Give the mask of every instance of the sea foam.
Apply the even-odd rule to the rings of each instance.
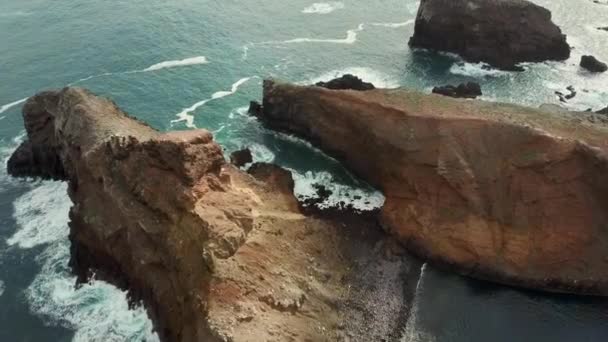
[[[19,100],[18,100],[8,104],[2,105],[0,108],[0,114],[15,106],[19,105],[23,103],[28,100],[28,98],[24,98]]]
[[[368,67],[348,67],[348,68],[333,70],[300,83],[306,85],[315,84],[319,82],[326,82],[328,81],[346,74],[351,74],[356,76],[367,82],[371,82],[375,87],[380,88],[392,89],[400,87],[399,81],[395,78],[387,74]]]
[[[330,196],[323,202],[318,205],[321,208],[325,208],[338,206],[342,202],[352,205],[355,209],[362,210],[371,210],[381,208],[386,198],[378,191],[360,188],[349,185],[336,182],[331,173],[324,171],[308,171],[301,173],[295,170],[291,170],[295,183],[294,194],[301,200],[312,198],[319,198],[314,185],[321,185],[332,192]]]
[[[186,66],[206,64],[209,63],[205,56],[198,56],[179,60],[173,60],[161,62],[150,66],[142,71],[144,72],[161,70],[162,69],[177,67]]]
[[[76,277],[71,274],[68,264],[70,253],[69,230],[67,225],[70,200],[66,193],[65,183],[47,181],[39,183],[36,187],[16,200],[14,204],[14,213],[19,229],[9,240],[9,245],[22,248],[30,248],[45,244],[45,250],[36,257],[36,262],[41,265],[41,270],[32,283],[25,291],[25,295],[32,312],[41,316],[46,324],[61,326],[75,331],[74,342],[130,341],[134,342],[147,341],[158,341],[158,337],[152,332],[152,323],[141,306],[130,311],[126,293],[103,281],[94,280],[77,288],[75,286]]]
[[[511,74],[510,72],[504,71],[490,67],[490,66],[484,63],[477,63],[457,62],[459,63],[454,63],[450,69],[450,73],[465,76],[477,78],[490,77],[497,77],[506,76]]]
[[[344,2],[324,2],[322,3],[315,3],[309,6],[302,10],[302,13],[309,14],[328,14],[337,10],[345,8]]]
[[[191,106],[182,110],[181,112],[176,114],[177,119],[171,121],[172,124],[181,122],[185,122],[185,125],[190,128],[196,128],[194,121],[194,117],[191,113],[198,109],[200,107],[211,101],[225,97],[233,94],[237,92],[239,87],[254,77],[247,77],[239,80],[232,85],[230,91],[219,91],[214,93],[210,98],[197,102]]]
[[[4,282],[1,279],[0,282],[0,296],[2,296],[4,292],[5,288]]]

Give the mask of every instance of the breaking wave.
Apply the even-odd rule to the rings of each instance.
[[[142,306],[130,311],[126,293],[103,281],[94,280],[77,288],[75,287],[76,279],[70,272],[68,265],[70,254],[69,230],[67,225],[70,201],[66,193],[66,183],[54,182],[42,182],[39,186],[20,197],[14,204],[14,213],[19,229],[9,240],[9,245],[25,248],[46,245],[46,249],[36,257],[36,262],[41,265],[41,271],[24,293],[32,312],[42,316],[46,323],[75,330],[74,342],[128,341],[134,342],[147,341],[158,341],[158,337],[152,332],[152,324]]]
[[[345,74],[351,74],[360,78],[366,82],[370,82],[378,88],[384,88],[391,89],[400,87],[399,80],[387,74],[368,67],[350,67],[348,68],[330,71],[319,76],[314,77],[299,84],[314,84],[320,82],[325,82],[341,76]]]
[[[200,107],[211,101],[225,97],[236,93],[239,87],[254,77],[247,77],[241,79],[236,82],[231,86],[231,90],[227,91],[219,91],[215,93],[209,98],[198,102],[176,114],[177,119],[171,121],[172,125],[173,124],[181,122],[185,122],[185,125],[190,128],[196,128],[194,121],[194,117],[191,113],[198,109]]]
[[[488,65],[484,63],[475,63],[459,62],[452,65],[450,69],[450,73],[465,76],[477,78],[490,77],[499,77],[511,74],[510,72],[497,69],[493,68]]]
[[[326,2],[324,3],[315,3],[309,6],[302,10],[302,13],[309,14],[328,14],[337,10],[345,8],[344,2]]]

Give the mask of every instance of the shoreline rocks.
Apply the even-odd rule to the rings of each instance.
[[[361,92],[337,91],[264,81],[264,113],[259,118],[267,127],[292,134],[309,141],[344,164],[354,173],[382,191],[387,199],[380,215],[383,227],[399,238],[409,251],[433,264],[479,279],[538,290],[590,295],[608,295],[608,236],[603,229],[608,223],[608,126],[583,119],[588,114],[544,110],[480,101],[468,101],[422,94],[404,89]]]
[[[333,79],[327,82],[320,82],[316,83],[316,86],[334,90],[347,90],[366,91],[375,89],[375,86],[371,83],[365,82],[356,76],[350,74],[346,74],[338,78]]]
[[[585,55],[581,57],[580,66],[584,69],[593,73],[602,73],[608,70],[608,65],[598,60],[593,56],[587,55]]]
[[[248,164],[253,162],[253,159],[251,151],[249,148],[247,148],[240,150],[231,153],[230,158],[230,162],[236,166],[236,167],[240,168]]]
[[[482,95],[481,87],[478,83],[474,82],[466,82],[468,83],[463,83],[456,86],[448,85],[439,87],[435,87],[432,89],[432,93],[451,97],[456,98],[475,98]]]
[[[567,60],[570,55],[570,48],[566,41],[566,37],[551,20],[551,12],[544,8],[524,0],[422,0],[417,14],[414,33],[409,42],[410,47],[455,53],[471,63],[484,62],[501,69],[522,71],[516,64],[524,62],[539,62],[549,60]]]
[[[376,213],[362,214],[346,211],[331,214],[304,212],[293,194],[293,179],[290,172],[272,164],[253,164],[247,173],[226,162],[221,148],[207,130],[160,132],[122,112],[115,104],[79,87],[37,94],[29,99],[22,110],[28,138],[13,156],[7,171],[14,176],[62,179],[68,182],[68,193],[73,204],[70,211],[71,267],[81,283],[93,275],[127,289],[135,302],[142,299],[163,342],[233,342],[300,339],[315,341],[339,341],[354,335],[358,341],[385,339],[398,340],[393,335],[402,332],[412,302],[398,300],[379,309],[375,304],[413,292],[419,275],[420,261],[407,255],[385,257],[396,241],[381,230]],[[393,284],[390,293],[374,288],[377,282]]]

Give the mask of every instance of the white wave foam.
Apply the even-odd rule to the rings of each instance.
[[[318,198],[317,192],[313,185],[317,184],[323,186],[332,192],[328,199],[319,205],[320,208],[326,208],[336,206],[343,202],[348,204],[352,204],[355,209],[362,210],[370,210],[380,208],[384,203],[385,198],[379,191],[367,190],[343,184],[337,183],[334,179],[331,173],[325,171],[315,172],[308,171],[303,174],[291,169],[295,183],[294,193],[299,199]]]
[[[153,65],[143,70],[143,72],[154,71],[163,69],[176,67],[196,65],[207,64],[208,62],[205,56],[198,56],[179,60],[173,60],[161,62]]]
[[[409,317],[400,342],[431,342],[436,341],[434,337],[423,331],[418,328],[418,316],[420,309],[420,302],[424,289],[424,280],[427,267],[427,263],[424,263],[421,268],[419,278],[416,287],[413,301]]]
[[[28,100],[28,98],[24,98],[8,104],[6,104],[0,107],[0,114],[15,106],[19,105],[23,103]]]
[[[373,69],[368,67],[350,67],[344,69],[334,70],[300,83],[301,84],[314,84],[320,82],[326,82],[335,78],[340,77],[345,74],[351,74],[360,78],[366,82],[370,82],[378,88],[384,88],[391,89],[400,87],[399,81],[391,76],[382,72]]]
[[[288,44],[301,43],[323,43],[346,44],[354,44],[357,40],[358,33],[364,30],[365,24],[361,24],[355,29],[351,29],[346,32],[346,37],[341,39],[328,39],[306,38],[297,38],[283,41],[278,43]]]
[[[328,14],[337,10],[345,8],[344,2],[324,2],[322,3],[315,3],[309,6],[302,10],[302,13],[309,14]]]
[[[251,152],[253,161],[256,162],[272,163],[275,159],[275,155],[272,151],[262,144],[254,143],[249,146],[249,148]]]
[[[57,325],[75,330],[74,342],[131,341],[158,341],[158,337],[152,332],[152,324],[143,308],[129,309],[126,293],[107,283],[95,280],[78,288],[74,288],[76,279],[70,272],[68,265],[70,249],[69,232],[67,225],[70,200],[66,193],[66,184],[57,182],[44,182],[36,188],[19,198],[15,203],[15,217],[20,229],[10,240],[10,244],[24,248],[28,248],[48,242],[46,249],[36,257],[36,261],[42,265],[40,272],[25,292],[31,311],[42,316],[47,324]]]
[[[452,65],[449,71],[453,74],[471,77],[477,78],[490,77],[499,77],[512,74],[506,71],[495,69],[484,63],[474,63],[460,62]]]
[[[232,85],[230,91],[219,91],[215,93],[209,98],[198,102],[187,108],[183,109],[180,113],[176,114],[177,119],[171,121],[172,124],[181,122],[185,122],[186,126],[190,128],[197,128],[194,124],[194,117],[191,113],[198,109],[200,107],[211,101],[231,95],[237,92],[238,88],[242,85],[254,77],[247,77],[239,80]]]
[[[45,182],[44,184],[26,193],[17,199],[14,203],[14,217],[21,228],[11,237],[6,241],[9,246],[17,245],[21,248],[31,248],[46,243],[50,243],[67,236],[67,228],[65,224],[68,220],[68,212],[71,205],[69,198],[59,195],[67,193],[67,184],[63,182]]]
[[[5,288],[4,282],[1,279],[0,282],[0,296],[2,296],[4,292]]]
[[[369,25],[375,26],[393,28],[397,28],[404,27],[410,25],[414,23],[414,22],[413,18],[412,20],[408,20],[404,22],[398,23],[372,23]]]

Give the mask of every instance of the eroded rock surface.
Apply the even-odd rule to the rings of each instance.
[[[303,215],[293,193],[293,180],[289,172],[271,164],[254,164],[248,174],[225,162],[221,148],[205,130],[162,133],[127,115],[111,102],[78,88],[66,88],[60,91],[45,92],[30,98],[24,107],[24,118],[28,139],[13,156],[8,166],[10,174],[21,176],[34,176],[68,180],[71,201],[70,224],[73,267],[83,281],[93,273],[129,289],[136,299],[143,299],[163,341],[196,342],[231,341],[397,341],[409,311],[408,300],[400,300],[416,282],[419,263],[400,253],[392,253],[394,240],[379,230],[375,214],[364,216],[346,212],[332,217]],[[377,282],[391,284],[379,288]],[[376,278],[360,277],[365,274]]]
[[[317,87],[306,87],[265,81],[263,113],[259,118],[269,127],[295,134],[314,143],[349,167],[356,174],[382,190],[387,198],[380,217],[384,228],[397,236],[408,249],[423,258],[466,275],[507,284],[549,291],[587,294],[608,295],[608,201],[608,127],[581,118],[591,114],[540,110],[505,104],[461,100],[403,90],[374,90],[365,92],[331,91]]]
[[[328,89],[337,90],[350,90],[365,91],[375,89],[375,87],[372,83],[366,82],[356,76],[350,74],[346,74],[338,78],[333,79],[327,82],[320,82],[316,83],[316,86],[323,87]]]
[[[560,29],[551,20],[551,11],[525,0],[421,0],[415,24],[415,32],[409,42],[410,46],[459,54],[464,59],[471,62],[485,62],[500,69],[519,70],[517,64],[523,62],[538,62],[548,60],[564,60],[570,57],[570,47]]]

